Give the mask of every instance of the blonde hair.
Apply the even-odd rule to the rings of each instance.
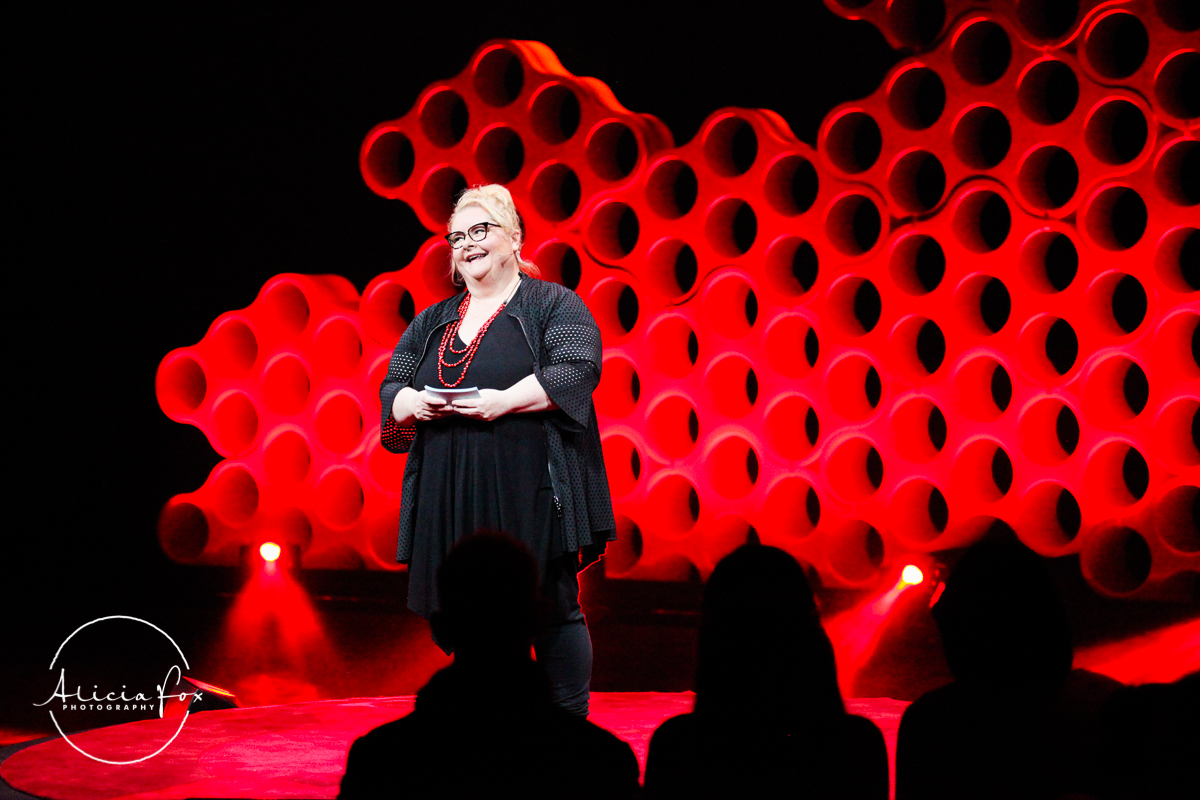
[[[525,242],[523,222],[510,193],[504,186],[498,184],[476,185],[465,191],[459,196],[447,225],[448,232],[450,231],[453,217],[466,207],[477,206],[485,210],[511,238],[515,235],[519,236],[521,242],[513,251],[520,271],[532,277],[539,277],[541,271],[534,263],[523,258],[520,251]],[[456,282],[461,280],[451,261],[451,273]]]

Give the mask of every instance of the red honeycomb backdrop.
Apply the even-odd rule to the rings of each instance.
[[[340,277],[280,275],[246,309],[221,315],[200,344],[171,352],[158,369],[158,398],[169,417],[199,426],[225,459],[198,491],[171,499],[163,513],[159,536],[168,555],[186,563],[236,563],[243,548],[274,537],[300,548],[303,566],[392,569],[402,459],[379,447],[377,390],[390,350],[416,312],[453,292],[442,231],[456,192],[476,183],[506,183],[526,219],[528,248],[546,275],[578,291],[598,319],[605,345],[603,378],[595,396],[620,532],[605,563],[608,576],[676,580],[707,572],[751,532],[812,565],[826,585],[868,588],[908,555],[964,546],[1001,519],[1044,556],[1079,553],[1085,578],[1109,596],[1170,596],[1200,572],[1198,410],[1200,201],[1195,83],[1200,70],[1195,17],[1187,1],[1080,2],[1073,18],[1058,3],[826,0],[842,16],[868,19],[909,52],[872,96],[831,111],[812,150],[773,111],[730,108],[712,113],[693,140],[677,147],[659,119],[625,110],[602,82],[569,74],[545,44],[503,40],[483,45],[460,76],[428,86],[408,115],[376,126],[363,142],[359,166],[373,192],[408,203],[433,234],[410,265],[374,279],[360,298]]]

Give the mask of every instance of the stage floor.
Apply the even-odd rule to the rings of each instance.
[[[159,755],[134,765],[108,765],[85,757],[60,737],[17,751],[0,765],[0,777],[20,792],[55,800],[163,800],[181,798],[336,798],[348,748],[355,738],[377,726],[411,712],[414,696],[331,700],[205,712],[190,716],[176,739]],[[593,693],[591,720],[631,744],[644,770],[646,751],[652,733],[666,718],[692,710],[693,693]],[[165,742],[179,725],[175,718],[130,723],[71,735],[74,742],[85,750],[113,761],[137,759],[147,754],[147,742]],[[907,702],[880,698],[847,700],[848,711],[872,718],[884,734],[893,765],[898,724]]]

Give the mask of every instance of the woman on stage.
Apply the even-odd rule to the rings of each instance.
[[[549,618],[535,640],[535,655],[549,677],[556,704],[581,716],[587,715],[592,655],[590,638],[578,601],[578,571],[598,559],[608,541],[615,539],[615,525],[591,394],[599,381],[602,356],[600,333],[587,307],[575,293],[557,284],[536,279],[537,267],[522,257],[523,227],[509,192],[499,184],[472,188],[460,197],[448,225],[452,276],[466,290],[418,313],[397,344],[381,387],[383,445],[392,452],[408,454],[402,490],[397,561],[409,565],[409,607],[427,618],[437,611],[436,569],[457,540],[481,530],[501,531],[525,543],[539,564],[542,594],[549,607]]]

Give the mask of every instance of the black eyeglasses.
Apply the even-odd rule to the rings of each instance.
[[[489,221],[479,223],[468,228],[466,233],[455,231],[443,236],[453,249],[459,249],[464,246],[468,235],[472,241],[479,242],[486,238],[489,227],[503,227],[498,224]]]

